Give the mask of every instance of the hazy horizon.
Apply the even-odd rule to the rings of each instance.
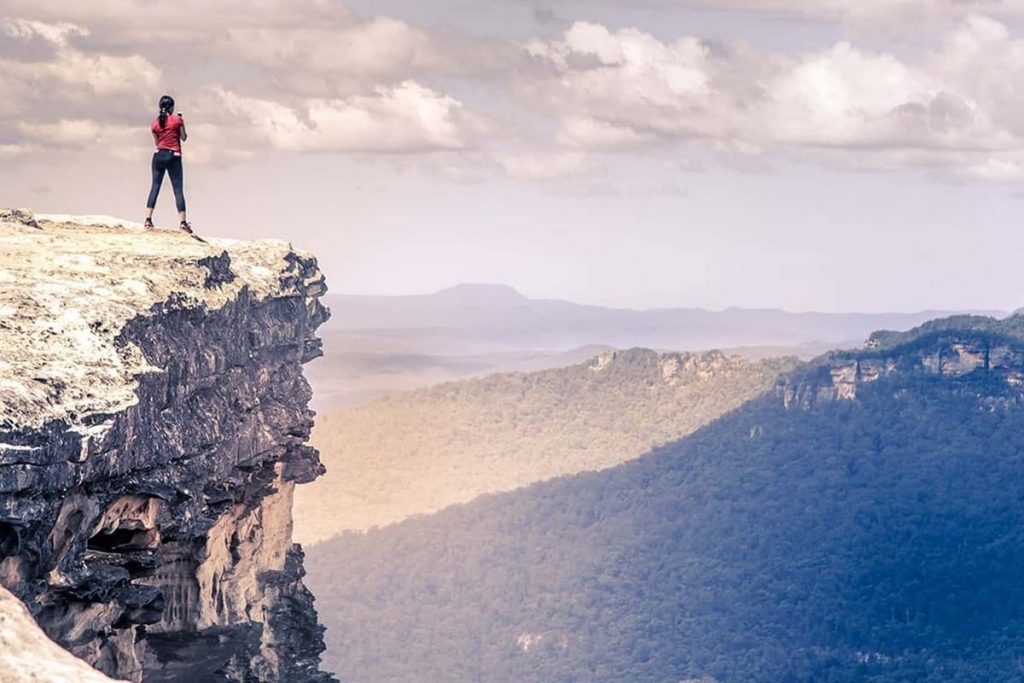
[[[455,282],[449,285],[427,291],[408,291],[383,294],[371,292],[348,291],[342,292],[329,290],[326,297],[385,297],[390,298],[413,297],[429,297],[460,288],[506,288],[530,301],[562,301],[579,305],[638,311],[673,308],[698,310],[713,313],[718,313],[734,310],[757,311],[755,310],[774,311],[791,314],[860,315],[874,315],[897,314],[909,315],[923,313],[946,314],[955,314],[959,310],[931,307],[912,310],[895,310],[891,309],[875,310],[794,310],[776,306],[750,307],[729,305],[718,308],[709,308],[696,305],[680,304],[676,305],[668,304],[656,306],[620,306],[593,301],[584,301],[555,296],[529,294],[519,287],[511,284],[496,282]],[[999,309],[975,308],[970,310],[978,314],[1001,316],[1011,315],[1016,309],[1009,310]]]

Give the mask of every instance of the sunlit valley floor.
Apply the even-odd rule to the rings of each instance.
[[[1016,681],[1016,656],[1022,652],[1020,557],[1020,429],[1024,424],[1024,318],[953,317],[902,333],[875,333],[867,344],[840,343],[882,327],[910,329],[933,314],[882,321],[867,316],[838,331],[840,318],[816,318],[780,336],[787,314],[751,312],[745,326],[730,338],[689,323],[690,333],[745,354],[665,352],[674,342],[662,328],[656,351],[638,348],[593,353],[580,362],[568,349],[623,342],[560,332],[543,369],[485,375],[321,408],[314,439],[330,472],[296,500],[296,535],[307,544],[308,579],[327,630],[326,665],[346,681],[721,681]],[[416,358],[439,355],[445,344],[470,353],[518,353],[506,324],[504,346],[450,322]],[[373,335],[410,340],[418,330],[388,330],[378,310]],[[475,300],[458,304],[478,319],[504,304]],[[533,324],[524,335],[542,339],[553,327]],[[851,349],[815,357],[829,340]],[[517,315],[536,315],[534,302],[518,300]],[[327,359],[312,375],[332,369],[329,329]]]

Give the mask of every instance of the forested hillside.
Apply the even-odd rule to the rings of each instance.
[[[309,578],[328,628],[328,664],[349,683],[491,682],[496,683],[677,683],[681,680],[851,682],[1019,682],[1024,672],[1024,348],[1012,327],[967,322],[967,328],[940,324],[904,337],[879,337],[874,350],[829,356],[793,374],[776,389],[677,442],[613,469],[558,479],[368,533],[350,534],[310,549]]]
[[[321,540],[347,529],[364,529],[435,511],[486,493],[509,490],[564,474],[608,468],[689,433],[772,386],[781,372],[796,364],[791,358],[754,362],[713,352],[704,354],[660,354],[643,349],[605,353],[572,367],[529,373],[508,373],[446,384],[380,399],[364,406],[328,412],[318,417],[314,440],[328,469],[327,475],[298,493],[296,504],[296,535],[305,542]]]

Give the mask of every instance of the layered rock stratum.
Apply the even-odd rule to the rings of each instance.
[[[324,471],[316,451],[306,443],[314,420],[301,364],[321,354],[315,330],[329,315],[318,299],[327,289],[313,257],[282,242],[198,241],[176,231],[148,231],[121,221],[38,216],[22,211],[0,211],[0,583],[23,603],[47,636],[87,663],[114,678],[135,681],[331,681],[318,667],[323,640],[310,592],[303,586],[302,550],[292,543],[291,501],[295,485],[312,481]],[[0,667],[19,655],[10,637],[0,641]],[[73,680],[68,676],[25,678],[0,669],[2,680]],[[0,596],[0,620],[17,611],[6,594]],[[35,636],[21,641],[31,654]],[[77,674],[75,680],[103,680]]]
[[[878,331],[869,336],[864,349],[829,352],[779,383],[776,392],[783,397],[786,407],[798,406],[806,409],[817,403],[839,400],[853,400],[864,386],[889,377],[900,376],[963,378],[973,376],[996,378],[1011,387],[1024,386],[1024,316],[1016,313],[1004,319],[966,315],[934,320],[906,332]]]

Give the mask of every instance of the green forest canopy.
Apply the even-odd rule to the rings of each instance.
[[[314,440],[329,471],[325,477],[297,491],[296,525],[299,541],[317,541],[349,529],[362,530],[399,521],[411,515],[431,513],[452,504],[466,502],[482,494],[508,490],[565,474],[608,468],[689,433],[771,387],[780,373],[795,366],[793,358],[753,362],[715,352],[703,354],[659,354],[643,348],[606,354],[575,366],[531,373],[508,373],[450,383],[380,399],[364,406],[329,412],[317,418]]]
[[[820,401],[808,409],[786,408],[774,393],[756,399],[678,442],[606,471],[585,473],[494,496],[362,535],[348,534],[310,549],[309,580],[328,630],[328,665],[350,683],[487,681],[498,683],[604,682],[673,683],[691,679],[721,681],[857,681],[996,682],[1021,680],[1024,659],[1024,399],[1003,372],[979,371],[956,378],[902,371],[860,388],[855,401]]]

